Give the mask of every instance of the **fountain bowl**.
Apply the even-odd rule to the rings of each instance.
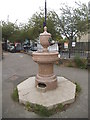
[[[38,52],[33,52],[32,55],[33,60],[38,63],[53,63],[59,60],[58,56],[58,52],[57,51],[53,52],[40,52],[36,51]]]

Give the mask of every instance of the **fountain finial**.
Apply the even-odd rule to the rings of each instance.
[[[44,30],[44,32],[47,31],[47,27],[45,25]]]
[[[40,43],[43,47],[43,52],[48,52],[48,49],[46,48],[48,48],[50,44],[49,43],[49,39],[51,36],[51,34],[47,32],[47,27],[45,25],[44,30],[44,32],[40,34]]]

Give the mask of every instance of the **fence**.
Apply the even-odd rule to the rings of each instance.
[[[88,56],[88,51],[90,51],[89,48],[90,50],[90,42],[77,42],[74,48],[73,46],[71,49],[71,53],[70,51],[71,55],[70,53],[71,57],[75,57],[73,56],[80,55],[78,56],[83,57],[87,58]],[[64,49],[64,45],[62,43],[62,47],[60,55],[61,53],[61,56],[63,56],[66,57],[64,56],[68,57],[69,55],[69,50],[68,49]]]

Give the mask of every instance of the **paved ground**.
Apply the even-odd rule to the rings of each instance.
[[[2,106],[3,104],[2,110],[2,114],[3,118],[37,118],[41,117],[36,114],[35,113],[26,111],[23,106],[19,104],[14,102],[11,98],[11,94],[13,89],[16,85],[30,76],[36,75],[38,67],[36,63],[33,62],[31,56],[25,55],[27,54],[15,53],[4,53],[4,57],[2,65],[3,66],[2,73],[3,73],[2,76],[3,79],[1,80],[3,81],[2,85],[3,89],[2,96]],[[67,110],[56,114],[50,117],[55,118],[87,118],[88,116],[88,71],[86,70],[77,69],[64,67],[61,68],[61,67],[55,65],[54,68],[55,74],[58,75],[63,76],[73,81],[75,81],[79,83],[82,89],[82,90],[79,96],[75,102],[71,105],[70,106]]]

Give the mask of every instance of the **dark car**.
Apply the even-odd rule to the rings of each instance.
[[[22,46],[21,43],[15,43],[15,48],[16,52],[20,52],[22,50]]]

